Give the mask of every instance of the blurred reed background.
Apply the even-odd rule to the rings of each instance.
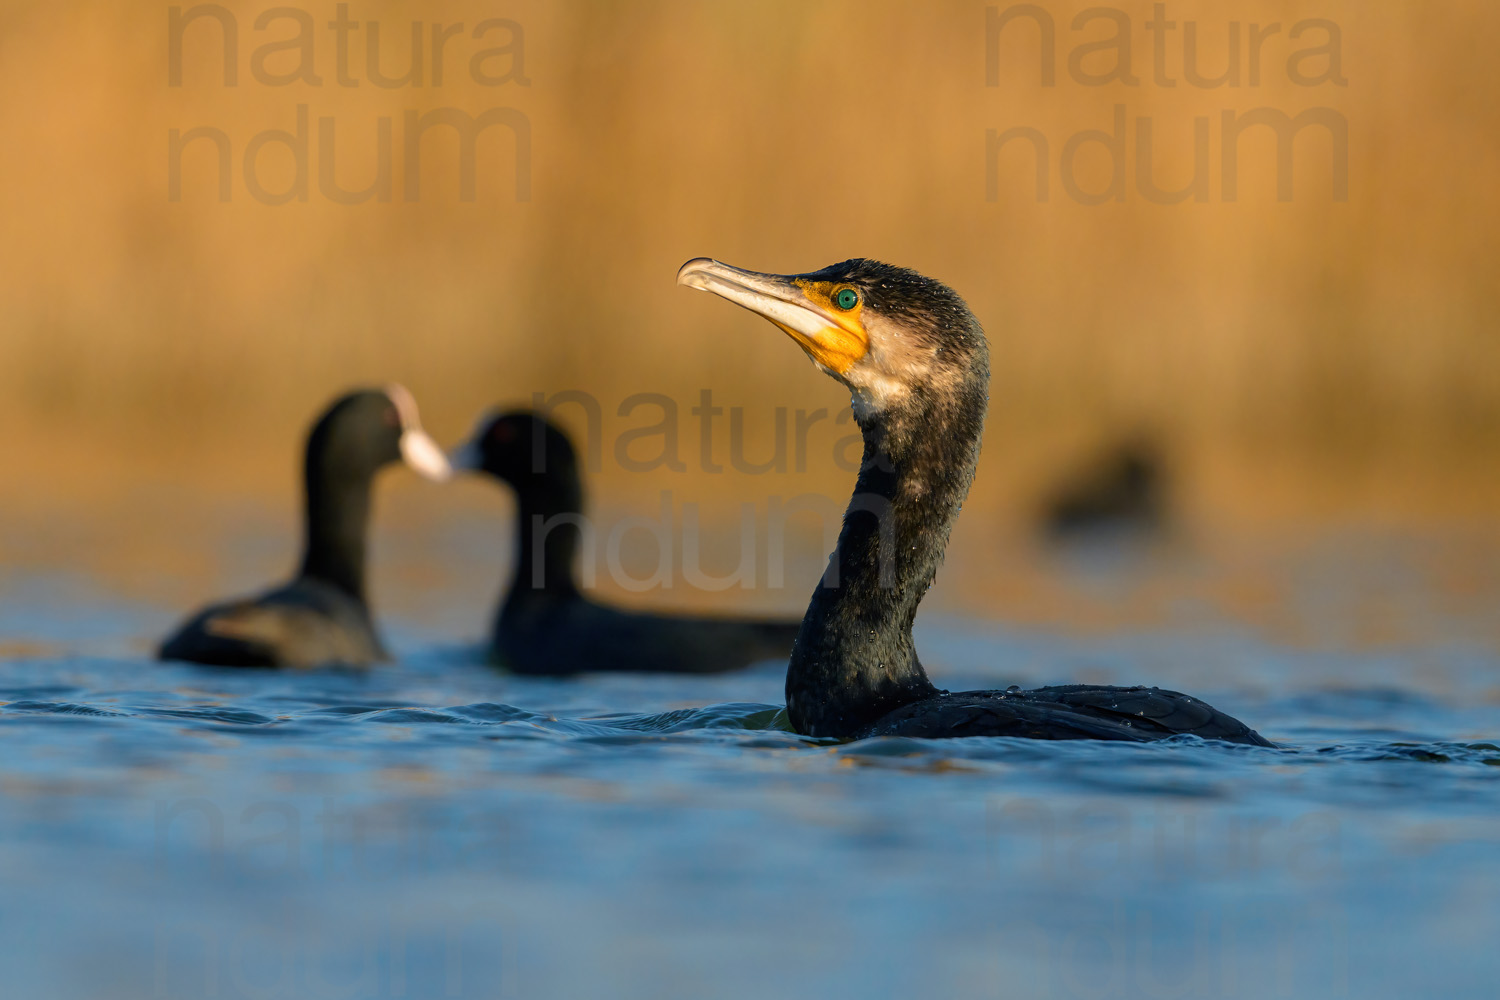
[[[1500,38],[1500,6],[1473,0],[1431,5],[1320,0],[1168,3],[1167,16],[1196,24],[1205,74],[1225,69],[1230,22],[1283,25],[1264,45],[1260,84],[1206,89],[1183,82],[1181,26],[1166,48],[1173,88],[1154,83],[1146,3],[1128,3],[1138,85],[1081,86],[1066,71],[1074,47],[1110,35],[1107,24],[1068,28],[1084,4],[1043,4],[1056,20],[1057,84],[1040,83],[1036,28],[1011,24],[997,44],[998,86],[986,86],[986,4],[831,0],[446,3],[351,2],[348,17],[381,25],[383,70],[407,71],[413,20],[426,22],[424,85],[378,88],[367,79],[364,30],[351,36],[351,88],[336,84],[334,3],[308,3],[319,84],[266,85],[252,78],[252,53],[297,31],[289,19],[255,30],[264,3],[225,3],[238,25],[238,86],[225,87],[220,26],[202,17],[184,31],[182,85],[169,86],[169,5],[7,0],[0,8],[0,218],[0,412],[7,424],[3,506],[12,512],[73,510],[111,535],[128,506],[139,525],[215,496],[291,511],[295,454],[308,419],[347,385],[398,379],[413,388],[437,437],[455,440],[483,406],[579,389],[602,401],[606,444],[598,487],[618,509],[653,509],[663,488],[730,523],[737,501],[814,491],[844,497],[851,476],[829,460],[846,428],[814,430],[804,475],[704,474],[690,408],[708,387],[722,406],[745,406],[749,457],[770,454],[775,407],[841,409],[846,396],[764,321],[672,284],[679,263],[699,254],[762,270],[801,271],[855,255],[889,259],[943,279],[965,295],[992,338],[995,376],[985,454],[963,538],[1023,523],[1061,473],[1121,434],[1148,433],[1166,449],[1180,512],[1208,525],[1490,522],[1500,502],[1500,282],[1496,282],[1500,100],[1489,56]],[[1179,188],[1192,170],[1194,116],[1211,120],[1210,200],[1160,206],[1135,192],[1135,128],[1127,139],[1125,200],[1082,206],[1058,187],[1058,154],[1069,135],[1110,126],[1115,105],[1154,121],[1159,184]],[[1277,201],[1275,141],[1252,130],[1241,143],[1239,200],[1222,199],[1220,113],[1257,109],[1332,108],[1348,120],[1348,201],[1333,200],[1328,135],[1312,128],[1296,140],[1294,199]],[[403,112],[520,110],[531,125],[530,200],[517,200],[515,143],[505,127],[480,136],[475,201],[460,200],[455,141],[438,129],[424,143],[420,200],[403,200]],[[310,198],[268,206],[246,191],[241,156],[257,132],[295,128],[299,104],[310,114]],[[679,402],[683,472],[630,473],[611,458],[617,432],[655,421],[654,409],[617,417],[617,404],[635,392],[662,392]],[[339,185],[356,191],[375,180],[378,119],[393,119],[393,200],[343,206],[319,193],[318,119],[334,121]],[[1345,86],[1292,83],[1286,59],[1325,35],[1288,40],[1288,28],[1309,17],[1338,25]],[[1035,126],[1051,141],[1052,197],[1040,203],[1022,144],[999,157],[996,201],[987,200],[986,129]],[[524,29],[522,83],[478,84],[468,59],[509,36],[468,37],[484,18],[510,18]],[[183,155],[181,200],[169,200],[169,131],[220,128],[233,145],[232,199],[220,203],[214,145],[197,141]],[[259,158],[264,187],[281,191],[294,179],[291,155],[272,145]],[[432,22],[466,24],[448,43],[443,84],[431,81]],[[384,517],[416,516],[454,502],[400,489]],[[1109,180],[1097,145],[1079,154],[1079,183],[1093,191]],[[268,72],[291,72],[298,57],[286,51],[265,61]]]

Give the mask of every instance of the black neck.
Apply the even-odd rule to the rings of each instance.
[[[570,465],[515,485],[518,508],[516,543],[517,561],[510,593],[512,599],[528,594],[543,593],[566,596],[577,592],[575,569],[581,538],[582,508],[582,488],[576,465]]]
[[[942,560],[951,528],[970,486],[976,466],[986,397],[982,385],[951,400],[913,399],[897,410],[858,417],[864,440],[863,466],[828,570],[812,597],[790,661],[786,689],[789,718],[797,732],[814,736],[853,737],[890,711],[937,693],[918,660],[911,633],[917,609]]]
[[[323,467],[310,456],[306,476],[306,514],[305,547],[300,575],[318,579],[336,586],[363,603],[365,598],[366,537],[370,513],[373,471],[357,475],[347,475]]]

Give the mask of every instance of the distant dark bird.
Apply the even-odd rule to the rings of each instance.
[[[312,428],[307,442],[305,464],[306,515],[305,548],[300,570],[291,582],[259,596],[213,605],[197,613],[160,646],[159,658],[228,666],[273,667],[362,666],[388,658],[374,626],[365,595],[366,540],[373,478],[381,467],[401,460],[427,479],[446,480],[452,472],[443,452],[421,428],[415,402],[406,389],[393,384],[382,390],[357,391],[336,400]]]
[[[452,453],[454,467],[482,471],[508,484],[515,492],[518,508],[515,531],[517,560],[509,592],[500,606],[493,628],[492,649],[497,661],[514,672],[536,675],[566,675],[589,671],[716,673],[738,669],[760,660],[786,658],[800,626],[796,620],[768,621],[733,618],[666,616],[620,610],[593,601],[581,592],[575,575],[583,520],[583,489],[575,450],[564,432],[531,410],[483,417],[470,440]]]
[[[988,396],[989,350],[980,324],[955,291],[909,270],[858,258],[800,275],[761,274],[698,257],[679,269],[678,283],[715,293],[768,319],[794,339],[820,369],[850,389],[854,416],[865,441],[862,467],[828,572],[814,591],[792,654],[786,681],[787,712],[795,731],[809,736],[851,738],[890,735],[913,737],[1001,736],[1046,739],[1152,740],[1183,733],[1240,743],[1271,745],[1244,724],[1188,696],[1155,688],[1078,685],[955,693],[938,690],[929,680],[913,646],[912,627],[920,600],[932,583],[976,468]]]
[[[1142,438],[1118,443],[1067,481],[1044,503],[1043,518],[1046,531],[1055,541],[1106,533],[1148,534],[1161,530],[1167,522],[1166,477],[1158,451]]]

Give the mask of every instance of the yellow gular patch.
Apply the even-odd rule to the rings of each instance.
[[[809,355],[814,361],[839,375],[844,375],[868,353],[869,339],[860,317],[864,304],[862,296],[853,308],[848,310],[840,309],[833,300],[840,290],[851,286],[829,282],[814,282],[798,278],[793,281],[816,311],[827,320],[827,325],[815,334],[809,335],[782,327]]]

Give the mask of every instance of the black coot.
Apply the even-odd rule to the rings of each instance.
[[[760,660],[786,658],[801,624],[793,620],[763,621],[745,619],[656,615],[630,612],[602,605],[584,595],[577,584],[576,565],[583,522],[583,491],[575,449],[563,431],[533,411],[518,411],[483,417],[470,440],[452,453],[454,467],[482,471],[512,486],[517,499],[516,541],[517,563],[508,595],[504,598],[494,624],[492,650],[499,663],[518,673],[561,676],[587,671],[714,673],[734,670]]]
[[[336,400],[312,428],[307,443],[305,464],[306,522],[304,559],[294,580],[259,596],[213,605],[197,613],[160,646],[159,658],[228,666],[265,667],[313,667],[325,665],[365,665],[388,658],[372,621],[365,594],[366,539],[373,477],[384,466],[401,460],[427,479],[448,479],[451,470],[443,452],[420,427],[416,404],[407,390],[392,384],[384,389],[356,391]]]
[[[1161,532],[1168,523],[1167,487],[1169,482],[1158,450],[1145,437],[1122,442],[1097,457],[1090,465],[1082,467],[1047,500],[1043,509],[1043,522],[1047,535],[1054,541],[1083,540],[1113,536],[1148,536]]]

